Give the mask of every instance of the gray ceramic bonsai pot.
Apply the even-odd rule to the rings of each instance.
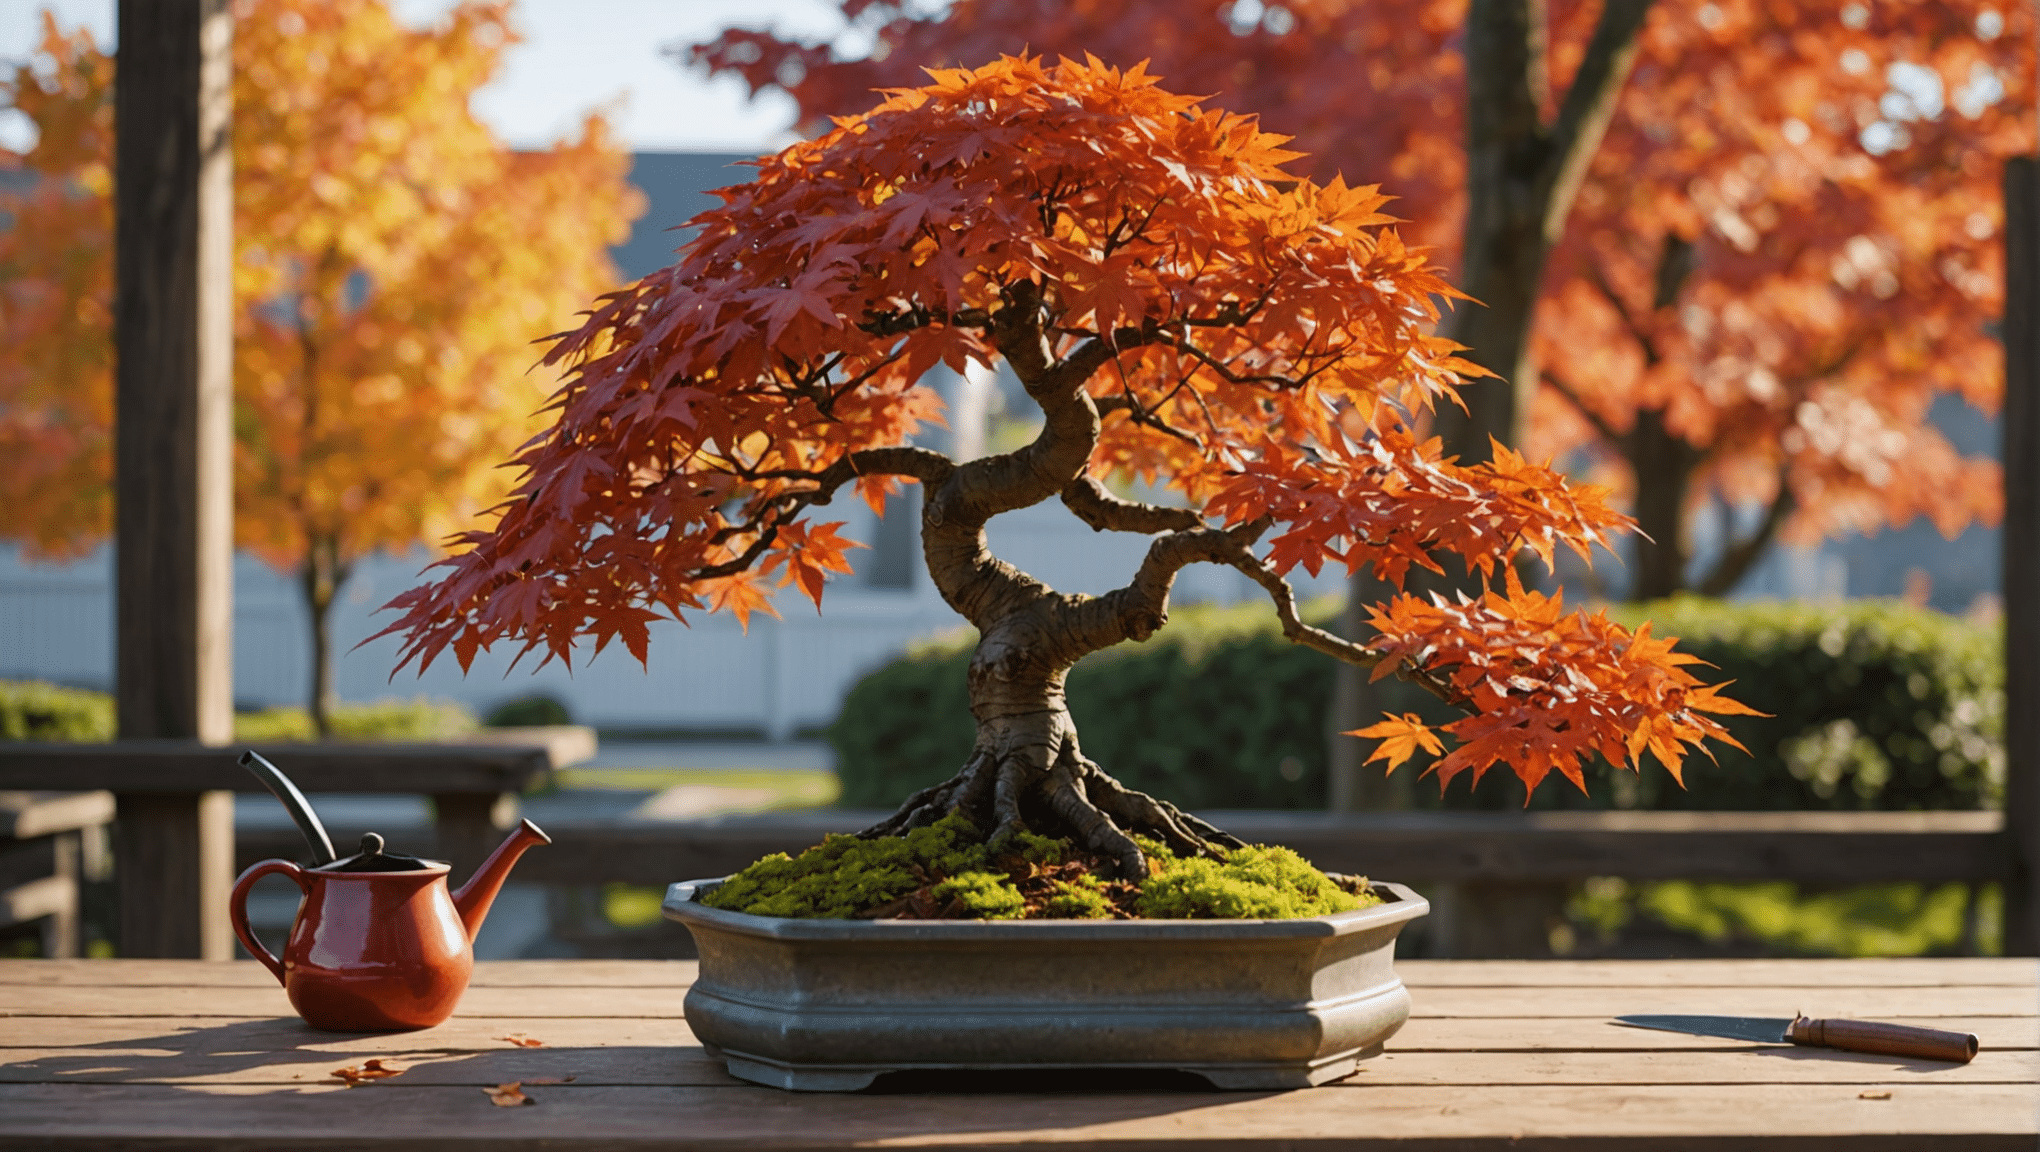
[[[1410,998],[1392,966],[1394,940],[1404,925],[1429,911],[1427,901],[1403,885],[1376,883],[1386,902],[1362,910],[1296,920],[864,921],[765,917],[705,907],[696,899],[723,881],[699,880],[670,886],[664,915],[687,926],[697,943],[701,969],[684,1002],[689,1028],[740,1079],[797,1091],[850,1091],[866,1087],[883,1072],[917,1069],[1181,1069],[1201,1075],[1220,1088],[1258,1090],[1308,1087],[1349,1075],[1409,1018]]]

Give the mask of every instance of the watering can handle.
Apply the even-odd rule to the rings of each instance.
[[[283,873],[308,895],[310,890],[302,867],[290,860],[272,859],[259,862],[249,867],[235,882],[229,898],[230,923],[238,939],[254,958],[259,961],[284,985],[285,979],[283,964],[260,941],[250,927],[247,919],[246,900],[256,881],[269,874]]]

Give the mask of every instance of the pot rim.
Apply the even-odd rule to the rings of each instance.
[[[1342,936],[1416,919],[1429,911],[1428,901],[1405,885],[1378,880],[1371,884],[1391,898],[1368,908],[1295,919],[1109,920],[853,920],[771,917],[704,906],[697,898],[726,881],[727,877],[676,882],[669,887],[661,909],[667,919],[755,938],[819,941],[1076,941],[1298,939]]]

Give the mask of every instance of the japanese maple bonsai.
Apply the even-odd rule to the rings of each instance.
[[[1645,747],[1675,774],[1688,748],[1727,734],[1709,714],[1746,711],[1688,675],[1670,645],[1520,586],[1512,560],[1526,548],[1549,562],[1559,544],[1585,554],[1626,523],[1594,488],[1580,488],[1496,444],[1491,462],[1456,463],[1416,430],[1473,370],[1435,330],[1438,303],[1455,295],[1426,254],[1403,246],[1374,188],[1314,184],[1285,173],[1284,137],[1160,88],[1140,70],[1006,58],[976,70],[941,71],[822,136],[758,161],[754,181],[722,190],[674,265],[602,299],[579,328],[557,337],[545,362],[566,369],[553,427],[515,458],[525,477],[492,528],[464,533],[437,580],[396,598],[405,664],[510,641],[566,662],[584,637],[646,657],[649,623],[699,610],[770,611],[770,586],[794,584],[817,604],[852,544],[813,513],[850,487],[877,508],[902,480],[922,484],[921,543],[933,585],[981,636],[968,672],[976,746],[952,779],[913,795],[865,837],[899,833],[960,812],[999,845],[1023,830],[1072,839],[1134,879],[1148,875],[1139,835],[1186,855],[1220,856],[1239,840],[1164,801],[1125,787],[1084,755],[1063,694],[1066,672],[1083,656],[1163,628],[1175,575],[1193,562],[1232,566],[1267,592],[1288,638],[1332,657],[1412,680],[1469,714],[1437,730],[1408,715],[1363,729],[1391,770],[1424,746],[1442,780],[1504,764],[1532,789],[1554,769],[1577,784],[1593,755],[1634,771]],[[1099,597],[1060,593],[989,552],[989,519],[1056,498],[1094,529],[1152,537],[1127,585]],[[962,462],[911,442],[940,407],[924,376],[971,362],[1009,365],[1045,417],[1035,439],[1016,450]],[[1343,639],[1301,621],[1286,572],[1367,565],[1399,589],[1412,567],[1441,572],[1448,553],[1485,584],[1483,595],[1424,598],[1401,592],[1372,610],[1372,640]],[[1172,489],[1180,504],[1129,500],[1106,486],[1116,476]]]

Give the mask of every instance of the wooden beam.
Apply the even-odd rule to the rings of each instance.
[[[116,124],[116,696],[122,737],[191,739],[217,744],[231,740],[232,406],[231,14],[229,0],[120,0]],[[172,802],[120,795],[121,952],[130,956],[230,959],[233,945],[222,911],[231,877],[231,798],[223,793]]]
[[[2002,542],[2002,596],[2005,608],[2006,696],[2006,820],[2013,855],[2005,888],[2005,948],[2012,955],[2040,955],[2040,798],[2040,159],[2020,157],[2008,160],[2005,173],[2005,298],[2002,331],[2005,356],[2005,390],[2002,414],[2005,517]]]
[[[1248,841],[1285,844],[1327,869],[1397,880],[1559,882],[1604,875],[1634,879],[1783,880],[1827,885],[1895,881],[1996,881],[2004,877],[2009,861],[2000,815],[1990,812],[1849,813],[1619,812],[1326,814],[1237,812],[1205,814]],[[798,852],[833,832],[851,832],[881,818],[881,812],[821,810],[667,823],[552,824],[546,828],[556,843],[519,863],[519,880],[572,886],[617,881],[651,885],[726,874],[772,852]],[[271,836],[241,838],[243,859],[292,851],[284,832]]]
[[[544,745],[378,744],[319,743],[236,745],[230,749],[206,746],[193,741],[123,741],[109,744],[19,743],[0,744],[0,789],[31,789],[59,781],[79,789],[108,789],[120,793],[187,793],[216,790],[262,793],[263,785],[236,763],[242,748],[250,747],[273,761],[307,793],[498,794],[524,792],[549,780],[553,751]]]

